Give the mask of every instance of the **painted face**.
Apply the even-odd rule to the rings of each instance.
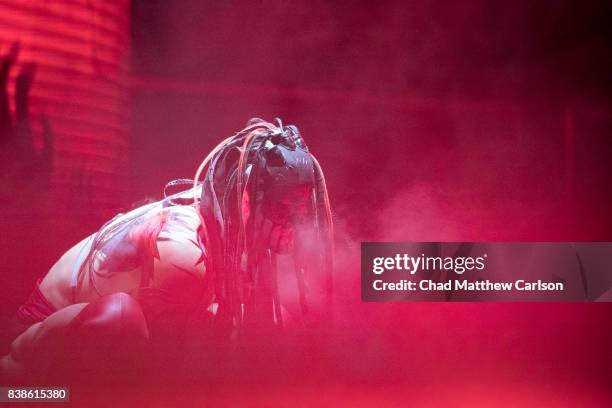
[[[286,254],[292,251],[294,247],[296,234],[296,227],[303,223],[309,209],[311,189],[307,186],[298,186],[290,188],[286,187],[280,188],[267,192],[266,197],[262,206],[263,220],[261,228],[261,236],[266,246],[274,252],[278,254]]]

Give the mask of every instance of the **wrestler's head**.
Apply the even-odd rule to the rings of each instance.
[[[260,195],[260,202],[255,210],[261,213],[254,231],[256,240],[261,240],[261,247],[269,249],[274,253],[287,254],[294,250],[297,229],[303,226],[311,218],[314,186],[314,164],[310,153],[294,144],[287,143],[285,139],[280,137],[272,139],[268,146],[264,146],[265,150],[262,175],[256,194]]]
[[[319,164],[310,152],[296,127],[271,124],[260,119],[251,119],[243,130],[218,145],[202,163],[196,174],[195,183],[202,182],[202,194],[197,204],[202,220],[202,238],[208,252],[210,269],[225,276],[217,280],[221,293],[237,287],[236,278],[251,282],[247,287],[260,284],[274,285],[272,276],[276,274],[273,258],[274,254],[288,254],[294,256],[296,268],[305,270],[307,261],[317,263],[316,269],[326,270],[331,268],[331,239],[333,231],[325,181]],[[302,237],[307,230],[312,242],[319,242],[321,246],[317,256],[309,257],[305,254]],[[247,289],[242,288],[232,298],[241,298]]]

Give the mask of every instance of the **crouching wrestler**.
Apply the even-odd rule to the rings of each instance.
[[[193,180],[179,180],[168,184],[190,183],[190,188],[117,216],[66,252],[38,283],[30,297],[17,313],[19,334],[0,363],[3,373],[19,377],[63,368],[113,366],[123,364],[149,352],[145,351],[155,339],[190,337],[196,332],[229,342],[238,342],[248,334],[271,336],[288,325],[303,326],[316,315],[326,315],[331,293],[333,230],[329,201],[321,167],[306,146],[296,127],[271,124],[260,119],[251,119],[243,130],[221,142],[201,163]]]

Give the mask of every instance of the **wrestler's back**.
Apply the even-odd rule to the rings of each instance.
[[[203,248],[198,239],[199,218],[194,207],[185,205],[164,207],[156,206],[139,217],[122,236],[119,243],[109,250],[102,250],[94,256],[92,265],[93,271],[79,278],[78,285],[75,285],[75,272],[80,269],[84,256],[88,251],[88,247],[96,234],[86,238],[66,252],[49,271],[39,285],[42,293],[52,305],[59,309],[75,303],[90,302],[103,295],[120,292],[134,293],[143,286],[143,274],[151,274],[147,286],[172,292],[176,292],[202,284],[205,271]]]

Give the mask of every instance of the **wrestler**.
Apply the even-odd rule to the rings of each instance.
[[[1,359],[3,372],[24,374],[35,365],[39,369],[51,365],[68,337],[77,344],[85,337],[110,345],[125,344],[127,338],[135,345],[188,323],[207,324],[222,337],[236,339],[250,327],[282,328],[289,320],[303,325],[310,311],[309,299],[330,298],[331,282],[333,228],[325,181],[319,164],[309,151],[296,127],[271,124],[260,119],[251,119],[243,130],[219,144],[201,163],[191,188],[113,218],[99,230],[67,251],[37,284],[31,296],[17,313],[21,333],[12,344],[10,353]],[[293,276],[278,273],[277,256],[290,256],[293,260]],[[295,287],[293,299],[281,300],[280,290],[290,281]],[[319,275],[318,284],[308,279]]]

